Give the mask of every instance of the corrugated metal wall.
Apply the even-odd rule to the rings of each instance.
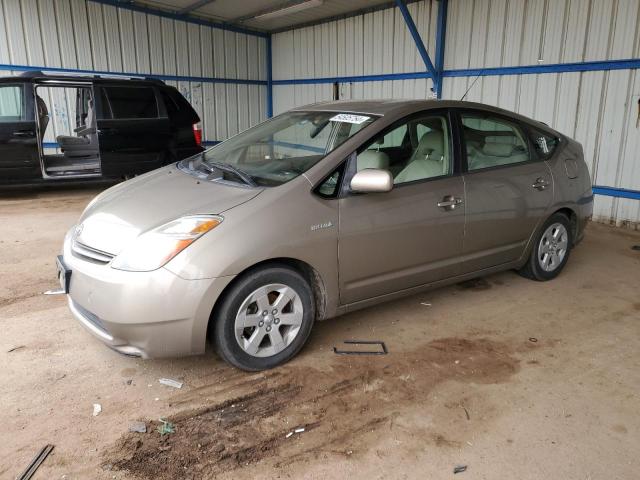
[[[640,57],[640,1],[634,0],[450,0],[449,6],[444,69],[458,69],[565,63],[636,58]],[[640,92],[640,70],[617,70],[613,71],[556,73],[479,77],[466,99],[499,106],[542,121],[582,143],[594,185],[640,190],[640,127],[638,123]],[[636,200],[597,196],[593,214],[598,220],[639,225],[640,219],[640,202]],[[471,77],[445,78],[443,98],[459,99],[475,79]]]
[[[444,70],[552,64],[634,58],[640,58],[640,2],[636,0],[449,0]],[[640,127],[637,122],[640,96],[640,70],[617,70],[613,71],[480,76],[466,99],[499,106],[542,121],[581,142],[595,185],[640,190]],[[424,65],[398,9],[392,8],[361,16],[274,35],[274,80],[425,71]],[[342,98],[429,98],[431,80],[414,80],[353,83],[340,86]],[[274,111],[279,112],[295,106],[332,98],[332,84],[280,85],[274,87]],[[637,226],[640,222],[640,202],[636,200],[597,196],[594,209],[595,219]],[[408,6],[432,60],[435,55],[435,36],[438,1],[425,0]],[[443,98],[459,99],[476,78],[472,77],[444,78]]]
[[[0,0],[0,64],[38,66],[88,70],[188,77],[209,77],[266,81],[266,38],[238,33],[84,0]],[[206,81],[166,81],[178,88],[197,110],[203,122],[204,138],[210,141],[223,140],[266,118],[266,85],[251,85],[216,83]],[[64,108],[68,103],[62,97],[50,100],[50,108]],[[57,133],[49,127],[45,141],[53,142]],[[18,72],[0,70],[0,75],[10,75]]]
[[[273,36],[273,80],[355,76],[423,71],[425,67],[401,14],[397,9],[390,8],[336,21],[280,33]],[[430,93],[431,81],[426,79],[414,79],[374,82],[355,82],[341,85],[340,98],[424,98]],[[280,113],[295,106],[333,99],[333,87],[331,83],[310,85],[274,85],[274,113]],[[428,50],[434,52],[437,12],[437,1],[425,1],[410,4],[408,8]]]

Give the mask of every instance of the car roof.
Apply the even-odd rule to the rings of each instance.
[[[474,102],[451,100],[439,100],[433,99],[427,100],[383,99],[381,100],[344,100],[321,102],[296,108],[292,111],[320,111],[357,113],[384,116],[388,115],[395,116],[401,116],[424,110],[446,108],[465,108],[484,111],[507,116],[539,127],[543,129],[558,133],[546,124],[519,114],[490,105]]]
[[[128,83],[135,83],[139,84],[164,86],[165,84],[162,80],[150,77],[119,75],[99,75],[51,74],[47,74],[42,71],[30,71],[14,76],[6,76],[0,77],[0,83],[32,83],[48,81],[60,81],[71,82],[75,81],[82,82],[89,82],[105,84]]]

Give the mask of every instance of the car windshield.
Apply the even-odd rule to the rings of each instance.
[[[277,186],[296,178],[314,165],[330,152],[377,118],[372,115],[332,112],[290,112],[278,116],[237,135],[203,153],[197,161],[192,160],[189,165],[192,169],[227,180],[245,183],[252,186]]]

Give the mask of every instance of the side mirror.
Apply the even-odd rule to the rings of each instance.
[[[353,177],[350,183],[351,191],[361,193],[387,192],[392,190],[393,186],[393,178],[391,174],[388,170],[381,169],[367,168],[356,173]]]

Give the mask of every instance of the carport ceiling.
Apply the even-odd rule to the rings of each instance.
[[[272,32],[299,26],[366,12],[384,7],[393,6],[394,2],[387,0],[147,0],[128,2],[140,6],[150,6],[163,9],[177,14],[193,16],[241,27],[268,32]]]

